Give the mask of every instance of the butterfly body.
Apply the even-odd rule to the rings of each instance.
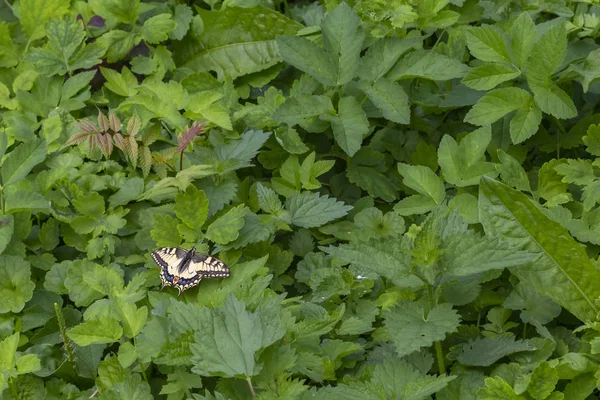
[[[161,269],[160,276],[163,283],[162,287],[171,286],[178,289],[180,296],[183,291],[198,285],[202,278],[207,278],[228,277],[230,273],[229,269],[225,263],[209,255],[200,254],[195,252],[195,247],[190,250],[174,247],[160,248],[152,252],[152,258]]]

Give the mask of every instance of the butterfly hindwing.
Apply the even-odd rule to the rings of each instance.
[[[195,286],[199,283],[202,278],[229,277],[229,270],[227,265],[212,256],[199,254],[195,253],[195,249],[187,250],[174,247],[164,247],[156,250],[152,252],[152,258],[161,268],[160,276],[164,286],[172,286],[178,289],[180,294],[185,290]]]

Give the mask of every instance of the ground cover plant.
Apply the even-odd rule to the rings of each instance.
[[[600,45],[600,7],[591,0],[395,0],[317,1],[223,0],[142,2],[138,0],[9,0],[0,3],[0,394],[3,399],[365,399],[369,400],[596,399],[600,391],[600,207]],[[228,264],[229,277],[207,279],[184,291],[162,286],[160,270],[150,254],[160,247],[195,248]]]

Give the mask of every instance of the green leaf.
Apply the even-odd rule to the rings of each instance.
[[[459,325],[460,319],[457,313],[450,304],[440,304],[431,309],[426,315],[424,310],[418,303],[406,301],[401,301],[391,310],[384,313],[385,325],[388,332],[399,356],[409,355],[423,347],[430,346],[436,341],[440,341],[444,339],[446,335],[455,331]]]
[[[558,86],[548,80],[544,81],[540,81],[536,79],[529,79],[528,82],[530,87],[534,94],[534,100],[541,110],[546,113],[562,119],[575,118],[578,114],[577,109],[573,101],[569,95]]]
[[[480,177],[486,175],[491,175],[494,171],[494,165],[485,161],[485,152],[487,147],[491,140],[491,128],[487,126],[478,129],[466,135],[459,144],[449,135],[442,137],[438,151],[438,162],[441,168],[444,178],[447,182],[460,187],[475,185],[479,182]]]
[[[259,371],[260,366],[256,363],[255,353],[282,338],[285,332],[280,326],[279,316],[268,317],[259,309],[255,312],[250,312],[246,310],[245,304],[230,294],[221,308],[211,309],[201,309],[199,314],[201,330],[196,332],[194,336],[195,342],[190,347],[194,355],[192,372],[205,376],[248,377],[256,375]],[[206,332],[212,332],[208,336]]]
[[[157,44],[168,39],[168,35],[177,27],[177,23],[172,20],[171,14],[166,13],[162,13],[147,19],[141,29],[140,34],[145,41],[151,44]]]
[[[446,197],[444,184],[440,178],[429,168],[424,166],[412,165],[402,163],[398,163],[397,167],[400,174],[404,178],[403,183],[410,188],[427,197],[431,198],[436,204],[440,204]]]
[[[405,124],[409,124],[410,120],[410,112],[409,99],[404,90],[399,84],[385,78],[380,78],[372,85],[364,81],[359,82],[359,86],[375,106],[379,108],[385,118],[394,122]]]
[[[118,191],[111,195],[108,199],[110,207],[114,207],[126,204],[133,201],[137,198],[143,193],[144,187],[144,181],[142,178],[134,177],[126,180],[123,184]]]
[[[466,37],[469,50],[473,56],[483,61],[505,63],[510,63],[510,59],[505,41],[503,35],[500,30],[492,26],[485,26],[473,27],[466,31]]]
[[[137,88],[138,84],[137,78],[133,75],[127,67],[123,67],[120,73],[112,69],[100,67],[100,71],[106,80],[105,87],[115,93],[122,96],[127,97],[136,95],[138,92]]]
[[[345,153],[352,157],[361,147],[363,139],[368,134],[369,128],[369,122],[364,111],[358,102],[354,97],[342,97],[338,104],[338,111],[337,115],[332,115],[326,114],[321,116],[321,119],[328,121],[331,123],[335,140]]]
[[[50,202],[38,193],[22,190],[12,190],[6,192],[5,199],[5,210],[7,214],[13,214],[22,211],[42,212],[49,213],[50,211]]]
[[[372,81],[376,81],[387,73],[404,53],[412,48],[417,47],[421,42],[423,38],[410,38],[412,39],[391,37],[388,36],[379,40],[369,47],[365,54],[360,60],[358,70],[358,76],[362,79]]]
[[[491,124],[510,112],[517,110],[530,108],[532,101],[532,96],[526,91],[522,89],[514,87],[506,88],[493,90],[487,93],[471,108],[463,121],[482,126]]]
[[[397,239],[390,239],[386,240],[376,239],[372,239],[366,243],[353,243],[341,244],[337,247],[331,246],[321,249],[326,253],[347,263],[363,268],[376,274],[375,277],[380,276],[390,279],[394,284],[400,284],[410,273],[410,258],[408,254],[403,251]]]
[[[328,54],[334,55],[335,81],[338,85],[343,85],[350,81],[355,75],[357,70],[365,34],[360,25],[361,20],[356,14],[354,10],[343,1],[336,9],[326,14],[321,26],[323,35],[324,47]]]
[[[115,29],[104,34],[99,38],[97,42],[107,49],[106,54],[108,62],[113,63],[122,59],[127,56],[131,49],[141,41],[141,37],[136,33]]]
[[[26,302],[32,298],[35,285],[30,279],[31,275],[30,263],[24,260],[20,257],[4,255],[0,257],[0,276],[4,277],[0,282],[0,292],[2,295],[0,298],[0,314],[11,312],[16,313],[20,312],[24,307]]]
[[[292,126],[300,124],[307,119],[335,112],[335,110],[329,97],[320,95],[299,94],[295,96],[289,97],[276,109],[272,116],[273,120],[284,122],[289,125]]]
[[[59,222],[55,219],[49,219],[42,225],[39,231],[39,238],[43,249],[47,251],[51,250],[58,246],[60,241],[59,230]]]
[[[286,209],[291,213],[291,223],[297,226],[305,228],[319,227],[329,222],[346,215],[352,208],[352,206],[344,205],[344,203],[336,200],[335,198],[331,198],[327,195],[321,196],[317,193],[305,191],[288,198],[286,202]]]
[[[258,204],[261,209],[267,213],[274,215],[279,215],[283,209],[283,206],[276,192],[270,188],[266,187],[259,183],[258,183],[256,188],[257,192]]]
[[[521,191],[531,191],[529,179],[526,172],[519,162],[499,148],[498,151],[498,158],[501,163],[495,165],[496,169],[500,174],[503,181]]]
[[[161,247],[170,246],[180,246],[182,239],[178,229],[178,221],[170,215],[155,214],[153,217],[153,223],[154,229],[150,233],[157,246]]]
[[[403,79],[420,78],[438,81],[443,81],[458,78],[465,76],[468,70],[467,66],[453,59],[431,50],[418,50],[408,54],[399,61],[386,75],[387,78],[394,81]]]
[[[12,238],[14,230],[14,218],[12,215],[8,215],[0,220],[0,255],[4,252],[6,248],[9,244]]]
[[[206,237],[210,240],[218,244],[223,245],[233,241],[238,238],[240,230],[244,225],[244,217],[249,211],[248,207],[242,204],[232,208],[226,213],[217,219],[208,226],[206,233]]]
[[[201,37],[201,46],[185,60],[184,66],[195,71],[215,71],[220,81],[227,75],[234,79],[240,76],[264,70],[280,62],[284,52],[278,49],[279,40],[283,37],[278,35],[293,35],[304,26],[272,9],[261,6],[249,7],[227,7],[218,11],[210,11],[197,7],[196,9],[204,25],[204,31]],[[240,34],[240,23],[244,24],[244,33]]]
[[[27,354],[19,357],[16,361],[16,365],[18,374],[25,374],[37,372],[41,369],[41,361],[39,357],[35,354]]]
[[[190,228],[199,231],[204,224],[208,215],[208,211],[209,203],[204,192],[198,189],[193,185],[189,185],[184,194],[179,192],[175,198],[175,203],[174,210],[177,217],[180,220]]]
[[[505,356],[522,351],[531,351],[536,350],[535,346],[526,340],[516,340],[513,334],[508,333],[490,337],[478,338],[460,346],[461,350],[456,359],[462,364],[474,366],[489,366]]]
[[[125,297],[123,296],[118,296],[114,299],[123,327],[124,335],[130,338],[134,338],[139,334],[146,322],[148,314],[148,310],[146,306],[138,308]]]
[[[112,343],[118,341],[123,334],[123,329],[116,320],[110,317],[101,317],[96,320],[89,320],[78,325],[72,328],[67,332],[67,336],[75,343],[80,346],[88,346],[92,344],[97,344]]]
[[[66,3],[60,0],[23,0],[20,4],[20,14],[21,24],[23,31],[31,42],[44,36],[46,23],[52,19],[59,18],[68,12],[69,8],[69,3]]]
[[[586,151],[589,153],[597,156],[600,155],[600,124],[595,124],[588,127],[586,135],[582,137],[583,143],[587,146]]]
[[[542,113],[539,107],[535,104],[531,104],[529,108],[518,110],[510,122],[510,131],[511,139],[514,144],[519,144],[535,134],[537,132],[542,120]]]
[[[285,61],[296,68],[308,74],[325,86],[336,86],[336,67],[335,62],[331,54],[319,47],[313,42],[306,38],[290,36],[277,36],[277,43],[278,52]]]
[[[511,41],[510,46],[512,58],[515,63],[519,68],[523,68],[530,55],[535,42],[536,36],[535,24],[528,12],[522,12],[514,21],[509,31]]]
[[[500,376],[496,376],[492,378],[485,378],[485,383],[486,387],[477,391],[478,397],[484,400],[523,400],[524,397],[517,395],[511,385],[510,385]]]
[[[565,24],[561,23],[557,23],[545,32],[534,45],[526,64],[526,71],[528,80],[545,80],[559,68],[565,58],[567,50],[567,36]]]
[[[194,14],[192,10],[189,6],[183,4],[179,4],[175,6],[174,15],[173,17],[175,21],[177,26],[169,35],[171,39],[182,40],[188,31],[191,22],[193,18]]]
[[[3,186],[7,186],[15,183],[25,178],[34,167],[44,161],[48,150],[46,141],[43,139],[35,139],[26,143],[22,143],[10,152],[6,157],[2,165],[1,173]]]
[[[480,187],[480,195],[479,206],[481,222],[487,235],[498,235],[513,245],[532,252],[541,254],[539,259],[525,268],[510,269],[521,281],[535,289],[539,293],[549,297],[583,321],[592,321],[599,311],[593,299],[600,297],[600,288],[593,282],[600,282],[600,272],[589,259],[583,246],[576,242],[562,226],[545,216],[525,195],[489,178],[483,178]]]
[[[18,347],[20,334],[17,332],[5,338],[5,339],[0,342],[0,372],[7,372],[13,368],[14,368],[16,360],[15,359],[15,354]]]
[[[486,91],[492,89],[501,83],[514,79],[520,76],[521,72],[511,65],[499,64],[485,64],[469,71],[466,76],[462,79],[462,83],[471,88],[477,90],[484,90]]]

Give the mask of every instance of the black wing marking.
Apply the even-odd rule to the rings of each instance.
[[[209,255],[194,254],[191,258],[191,262],[189,268],[191,270],[196,271],[204,277],[206,278],[227,277],[230,275],[230,271],[227,265],[218,259]]]

